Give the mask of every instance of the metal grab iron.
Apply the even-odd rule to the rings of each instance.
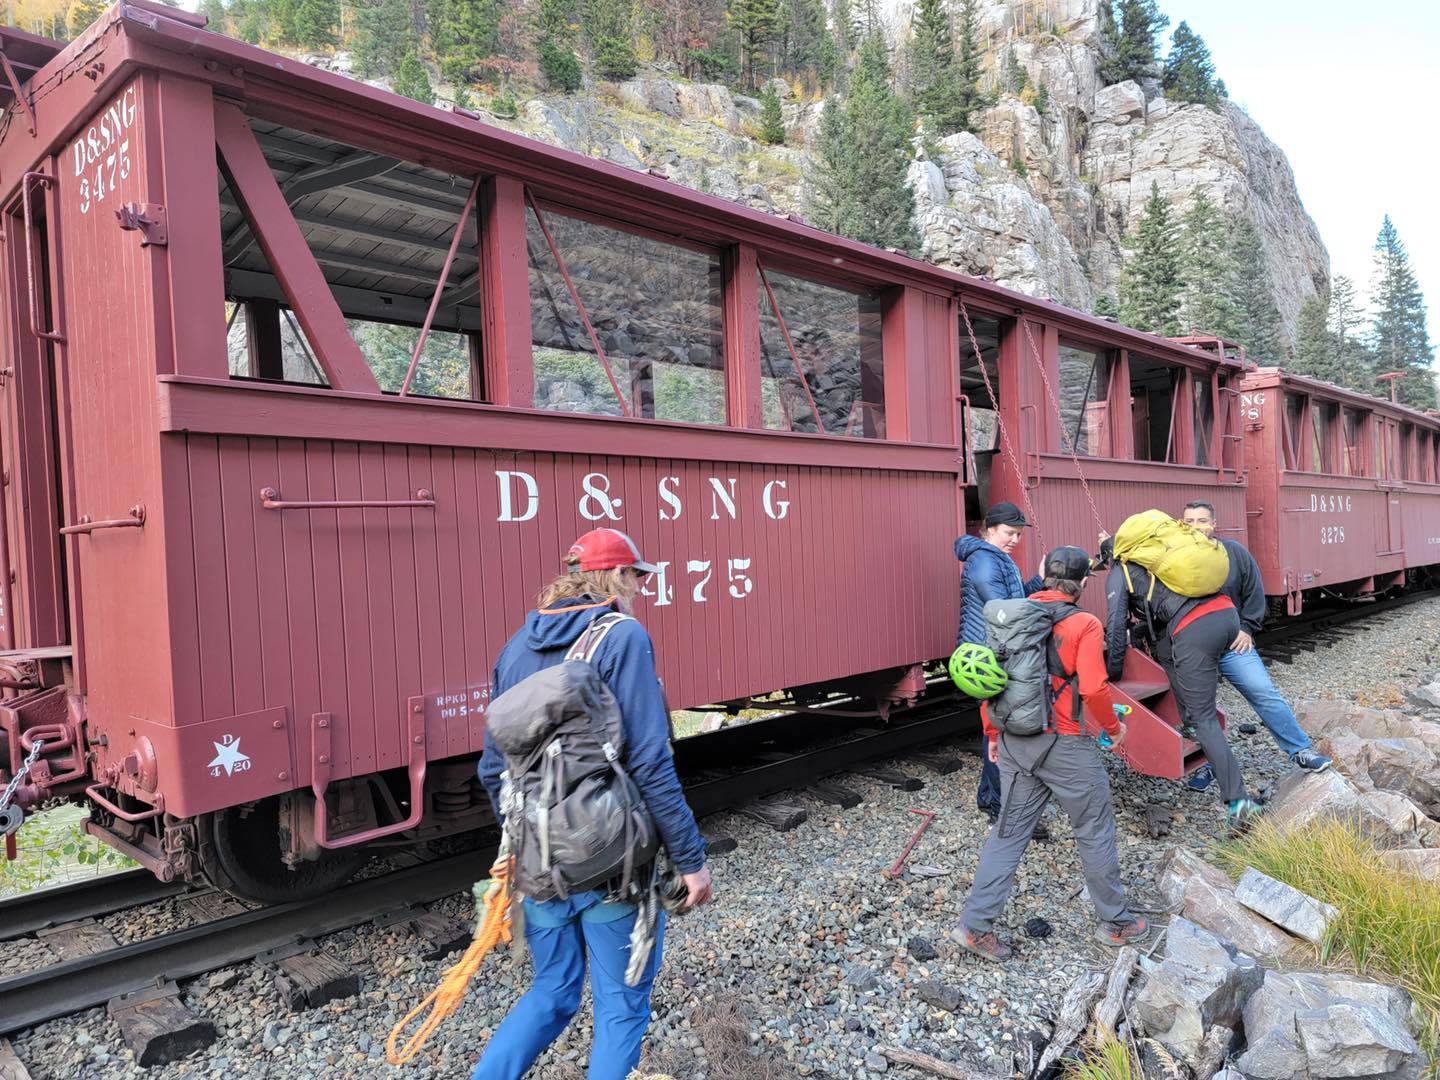
[[[126,518],[93,520],[87,515],[82,515],[75,524],[63,527],[57,531],[62,535],[81,535],[106,529],[144,526],[146,514],[143,504],[137,504],[130,509]]]
[[[34,337],[62,344],[67,340],[58,330],[41,330],[39,295],[35,278],[35,262],[33,244],[33,214],[31,198],[32,182],[38,182],[45,187],[54,186],[54,178],[48,174],[40,171],[33,171],[23,174],[21,185],[23,222],[26,252],[26,267],[29,307],[29,330]]]
[[[405,500],[308,500],[282,501],[277,488],[266,487],[259,490],[262,508],[269,510],[317,510],[350,508],[369,509],[424,508],[434,509],[437,504],[433,492],[424,488],[418,489],[413,499]]]

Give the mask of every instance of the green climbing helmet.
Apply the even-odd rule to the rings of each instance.
[[[1008,675],[990,648],[973,643],[964,643],[955,650],[948,663],[949,674],[959,689],[970,697],[981,699],[993,698],[1004,690],[1008,681]]]

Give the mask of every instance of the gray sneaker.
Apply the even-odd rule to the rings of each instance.
[[[1317,752],[1312,749],[1303,749],[1291,755],[1291,759],[1294,765],[1301,769],[1312,772],[1321,772],[1329,768],[1332,764],[1332,759]]]

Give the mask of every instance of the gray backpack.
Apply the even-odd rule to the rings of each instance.
[[[564,662],[534,673],[496,698],[487,709],[487,727],[507,762],[502,779],[501,807],[515,865],[515,888],[534,901],[544,901],[615,884],[612,891],[627,896],[637,871],[652,862],[658,850],[656,830],[638,789],[623,767],[624,743],[622,716],[612,693],[590,660],[610,629],[630,617],[613,612],[594,620],[569,651]]]
[[[987,628],[987,642],[1009,679],[1004,690],[988,702],[987,711],[991,725],[1004,733],[1016,736],[1034,736],[1052,728],[1052,709],[1058,694],[1052,688],[1051,676],[1065,679],[1072,696],[1071,716],[1083,723],[1077,675],[1063,669],[1053,638],[1054,627],[1080,610],[1071,602],[1011,599],[988,601],[983,610]]]

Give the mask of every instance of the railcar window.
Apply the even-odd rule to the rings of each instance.
[[[1073,448],[1076,453],[1094,456],[1107,456],[1111,451],[1109,404],[1109,390],[1111,374],[1111,358],[1109,354],[1062,343],[1059,348],[1060,406],[1062,425],[1062,451]]]
[[[1282,434],[1284,465],[1287,470],[1299,470],[1305,467],[1302,463],[1301,452],[1305,398],[1301,395],[1287,393],[1284,398],[1284,424]]]
[[[253,301],[249,302],[227,302],[227,346],[230,374],[234,377],[262,379],[325,387],[328,382],[292,312],[272,302]]]
[[[1311,471],[1322,473],[1335,473],[1334,462],[1333,441],[1337,410],[1336,405],[1312,400],[1311,412],[1313,435],[1311,450]]]
[[[1416,480],[1413,449],[1415,437],[1413,425],[1407,423],[1400,426],[1399,431],[1399,452],[1398,457],[1400,468],[1400,478],[1407,481]]]
[[[1135,460],[1173,463],[1176,459],[1172,426],[1176,404],[1176,386],[1180,370],[1132,354],[1129,361],[1129,371]]]
[[[426,339],[408,392],[413,395],[465,400],[471,399],[474,368],[470,335],[432,329]],[[347,325],[374,373],[382,391],[399,394],[420,333],[420,328],[391,324],[349,319]]]
[[[1342,427],[1344,443],[1343,471],[1346,476],[1366,476],[1363,438],[1365,418],[1364,412],[1346,407],[1342,412]]]
[[[1214,398],[1211,377],[1208,373],[1195,373],[1193,378],[1194,394],[1194,426],[1195,464],[1202,466],[1212,464],[1211,446],[1214,435]]]
[[[541,206],[544,228],[533,207],[526,208],[536,408],[560,411],[633,416],[707,424],[726,423],[721,262],[718,253],[692,249],[574,217]]]
[[[884,379],[880,297],[877,292],[848,290],[766,268],[760,289],[762,401],[766,428],[879,438],[885,437]]]

